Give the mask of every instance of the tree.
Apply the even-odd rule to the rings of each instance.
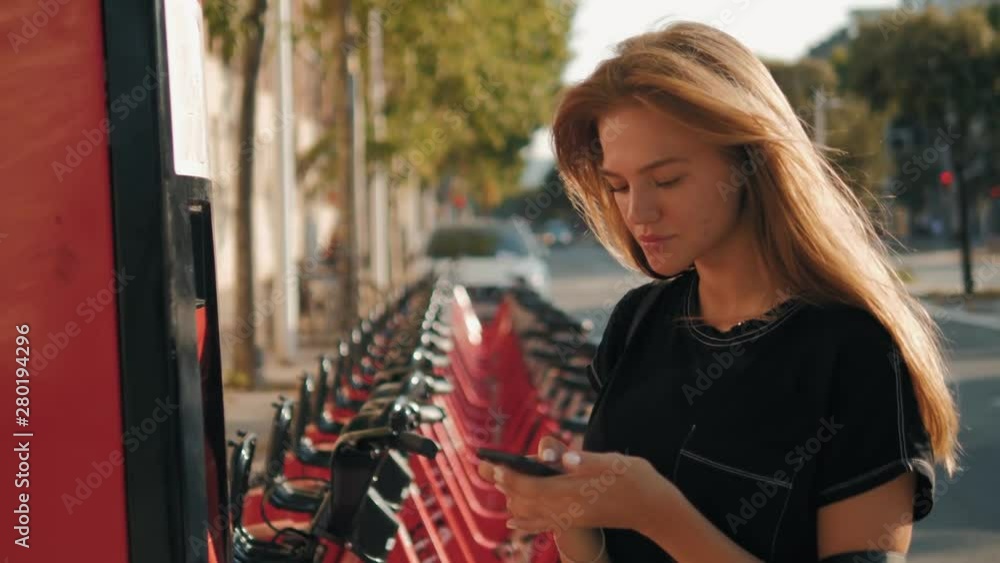
[[[562,68],[568,59],[566,46],[572,9],[559,14],[550,3],[522,0],[503,2],[476,0],[460,3],[432,0],[424,4],[384,2],[387,94],[386,107],[389,137],[385,145],[370,147],[372,156],[390,155],[402,163],[396,170],[396,177],[406,177],[412,169],[425,182],[433,184],[448,176],[461,177],[479,197],[488,183],[493,182],[500,197],[514,190],[520,171],[520,150],[529,143],[533,131],[549,120],[559,88]],[[447,28],[447,34],[433,31]]]
[[[259,385],[256,367],[256,332],[253,318],[254,300],[252,208],[257,84],[260,70],[265,31],[264,18],[268,7],[267,0],[253,0],[249,10],[241,17],[241,25],[236,26],[237,5],[226,0],[205,0],[203,9],[208,25],[209,36],[212,44],[221,50],[224,61],[228,62],[238,46],[242,47],[240,59],[242,83],[238,144],[239,150],[236,207],[236,287],[235,330],[232,372],[236,379],[252,387]]]
[[[337,201],[342,213],[337,239],[342,246],[343,268],[354,266],[348,259],[355,242],[351,185],[350,129],[340,126],[348,121],[346,55],[356,55],[361,63],[363,77],[371,77],[369,11],[378,8],[384,48],[386,140],[377,142],[367,134],[367,163],[388,162],[390,191],[411,182],[436,187],[466,186],[471,197],[488,207],[516,188],[521,166],[520,151],[529,143],[533,132],[550,118],[568,52],[566,46],[575,3],[562,0],[558,2],[473,0],[458,3],[450,0],[426,0],[418,3],[395,0],[323,0],[312,24],[305,26],[303,37],[310,41],[322,58],[334,113],[317,142],[298,159],[298,178],[314,180],[303,187],[310,192],[339,189]],[[346,292],[340,306],[352,323],[357,307],[357,272],[341,270]],[[362,24],[359,32],[350,36],[343,24],[348,11]],[[370,88],[358,85],[367,96]]]
[[[358,290],[354,254],[357,247],[355,230],[354,195],[352,176],[352,130],[350,105],[351,101],[348,97],[349,74],[347,57],[350,50],[347,29],[347,21],[351,4],[350,0],[323,0],[323,19],[326,23],[332,46],[329,55],[330,70],[329,83],[332,104],[334,109],[333,120],[329,125],[334,140],[335,176],[334,189],[338,190],[340,212],[336,231],[339,283],[339,313],[338,322],[342,338],[346,338],[352,328],[358,313]]]
[[[940,159],[931,175],[950,167],[958,181],[959,229],[966,294],[973,291],[968,224],[968,198],[974,202],[989,182],[971,180],[965,166],[983,152],[984,142],[974,134],[973,123],[995,123],[995,98],[998,94],[996,33],[984,9],[961,9],[952,16],[930,9],[916,14],[898,11],[860,29],[859,35],[849,46],[845,73],[848,87],[869,100],[876,109],[888,109],[920,125],[928,133],[923,158],[917,163],[911,160],[901,166],[904,172],[910,167],[918,178]]]
[[[878,22],[861,27],[858,38],[849,45],[846,72],[847,88],[866,98],[877,109],[886,109],[921,123],[930,131],[953,131],[957,138],[947,136],[957,160],[965,160],[971,147],[970,123],[984,116],[984,108],[990,107],[997,93],[996,76],[996,48],[995,33],[982,10],[961,10],[951,17],[931,8],[925,12],[906,16],[888,15]],[[955,120],[949,124],[949,114]]]

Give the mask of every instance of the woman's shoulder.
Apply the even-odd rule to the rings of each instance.
[[[849,345],[867,342],[883,345],[891,345],[892,339],[891,330],[871,310],[858,305],[830,301],[820,303],[803,301],[798,304],[798,315],[807,326],[802,328],[806,328],[813,332],[818,332],[825,342]]]
[[[890,328],[870,310],[856,305],[836,303],[808,306],[807,316],[811,317],[806,330],[812,329],[816,356],[825,358],[830,364],[832,377],[843,385],[870,385],[880,375],[893,379],[901,371],[906,374],[903,358]]]

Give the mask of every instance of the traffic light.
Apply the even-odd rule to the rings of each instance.
[[[991,199],[1000,199],[1000,185],[996,185],[996,186],[991,187],[989,194]]]
[[[945,188],[949,190],[952,186],[954,181],[954,176],[952,172],[948,170],[940,172],[939,179],[940,184]]]

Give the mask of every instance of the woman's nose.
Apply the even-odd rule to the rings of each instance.
[[[661,213],[658,202],[655,196],[655,192],[647,186],[638,183],[635,187],[629,190],[628,213],[629,222],[635,224],[643,224],[655,222],[659,220]]]

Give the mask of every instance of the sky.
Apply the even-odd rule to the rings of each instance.
[[[898,6],[898,0],[580,0],[572,27],[570,46],[573,57],[563,76],[565,83],[582,80],[602,59],[611,56],[611,47],[619,41],[633,35],[661,27],[671,21],[690,20],[709,24],[729,33],[745,44],[759,56],[766,58],[792,60],[799,58],[810,48],[847,23],[849,10],[859,8],[888,8]],[[540,131],[535,136],[529,151],[530,158],[547,158],[551,156],[548,131]],[[565,5],[575,0],[557,0]]]

